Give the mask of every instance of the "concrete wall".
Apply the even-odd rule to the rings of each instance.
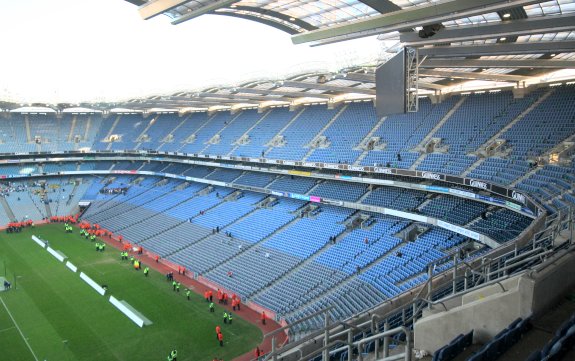
[[[538,272],[533,272],[530,276],[537,279],[534,290],[533,305],[533,315],[537,317],[545,312],[551,307],[558,303],[563,296],[569,291],[575,288],[575,253],[571,252],[564,257],[558,258],[551,260],[553,267],[548,267]]]
[[[505,293],[499,285],[489,286],[461,297],[462,305],[447,311],[441,311],[442,306],[436,306],[430,313],[428,317],[424,317],[415,324],[415,348],[432,352],[448,343],[459,334],[468,332],[474,328],[474,342],[483,343],[503,329],[516,318],[530,315],[531,297],[533,290],[533,282],[522,278],[515,278],[502,283]]]
[[[414,327],[415,333],[415,349],[424,350],[432,353],[449,342],[459,334],[474,330],[474,343],[485,343],[518,317],[538,316],[556,303],[559,298],[575,286],[575,277],[570,276],[575,273],[575,255],[571,253],[564,253],[554,260],[550,260],[549,265],[539,272],[531,271],[501,282],[501,285],[497,284],[488,286],[467,294],[446,304],[447,311],[442,305],[437,305],[431,310],[426,312],[423,318],[416,322]]]

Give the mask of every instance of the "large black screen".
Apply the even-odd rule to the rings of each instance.
[[[388,61],[377,68],[376,73],[376,113],[379,118],[393,114],[406,113],[406,99],[405,82],[406,78],[405,71],[405,54],[403,50]]]

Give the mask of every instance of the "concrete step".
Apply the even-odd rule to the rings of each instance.
[[[172,135],[190,118],[193,113],[190,113],[182,119],[178,125],[169,133],[164,137],[164,139],[170,135]],[[167,143],[162,143],[157,149],[157,150],[161,150],[161,148]],[[163,141],[163,139],[158,140],[161,141]]]
[[[105,139],[107,139],[113,134],[114,134],[113,132],[119,122],[121,118],[121,115],[118,115],[115,120],[112,126],[106,136]],[[111,143],[110,141],[106,148],[106,150],[110,150],[112,145],[112,141]]]
[[[504,127],[498,132],[490,138],[483,144],[478,149],[483,149],[493,142],[498,139],[508,130],[515,124],[522,119],[534,109],[551,95],[555,91],[551,87],[550,90],[544,94],[514,119]]]
[[[370,139],[372,138],[376,131],[380,128],[387,118],[388,117],[382,117],[370,131],[359,143],[358,146],[366,142]],[[364,150],[356,160],[353,164],[355,166],[361,165],[361,163],[365,157],[369,154],[370,150]]]
[[[47,217],[52,217],[52,212],[49,204],[45,203],[44,204],[45,208]]]
[[[85,131],[83,137],[82,141],[87,141],[89,137],[91,125],[91,121],[92,117],[90,116],[88,116],[88,118]]]
[[[365,149],[355,161],[353,164],[355,166],[359,166],[363,160],[369,153],[370,152],[366,150]]]
[[[154,123],[159,117],[159,115],[157,115],[151,119],[148,123],[145,128],[138,136],[131,140],[135,142],[142,137],[147,134],[148,131]],[[134,150],[135,149],[140,149],[140,147],[146,142],[139,141],[135,146]]]
[[[428,154],[426,153],[425,153],[420,154],[420,155],[409,169],[410,170],[416,170],[418,166],[422,163]]]
[[[242,111],[240,111],[223,127],[219,129],[216,133],[211,136],[210,139],[217,135],[221,134],[227,127],[234,123],[242,113]],[[207,148],[208,148],[213,144],[207,143],[205,146],[198,154],[204,154]]]
[[[215,118],[216,114],[213,114],[208,120],[192,133],[187,136],[186,139],[198,133],[199,132],[206,126]],[[186,145],[186,144],[184,141],[181,146],[178,149],[178,151]],[[184,140],[185,142],[185,139]]]
[[[339,117],[347,108],[348,106],[347,104],[343,106],[342,107],[332,118],[314,137],[310,142],[311,143],[312,143],[318,138],[323,135],[323,134]],[[302,159],[302,161],[306,161],[309,156],[314,152],[315,148],[310,147],[309,151],[306,154]]]
[[[475,162],[468,167],[462,174],[462,177],[465,177],[482,164],[487,158],[478,158]]]
[[[12,222],[16,222],[17,220],[10,206],[4,197],[0,197],[0,202],[2,205],[7,215]]]
[[[272,110],[268,110],[262,117],[247,130],[238,138],[239,139],[247,135],[258,125],[267,118],[270,113],[271,115]],[[231,156],[235,150],[242,146],[238,145],[235,145],[229,153],[227,153],[227,156]],[[236,141],[237,142],[237,138]]]
[[[31,133],[29,119],[28,115],[25,115],[24,119],[25,121],[26,134],[27,138],[27,143],[32,143]]]
[[[468,97],[462,97],[445,115],[435,126],[423,139],[414,149],[421,149],[433,138],[435,134],[447,121],[461,106],[465,101]]]
[[[72,122],[71,127],[69,133],[67,137],[67,142],[71,142],[74,134],[74,130],[77,122],[77,115],[74,115],[72,119]]]
[[[301,114],[305,111],[306,107],[302,107],[302,108],[286,125],[278,132],[272,137],[269,139],[273,139],[277,136],[282,135],[285,130],[299,118]],[[268,149],[264,152],[264,157],[272,148],[273,150],[273,147],[268,145]]]
[[[518,184],[522,182],[524,180],[528,178],[534,174],[539,170],[543,168],[543,166],[538,166],[530,170],[525,174],[511,183],[510,186],[510,187],[514,187]]]

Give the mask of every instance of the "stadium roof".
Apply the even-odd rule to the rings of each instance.
[[[179,24],[205,14],[232,16],[260,22],[280,29],[292,34],[294,43],[316,42],[321,43],[345,40],[377,34],[387,34],[395,32],[410,34],[416,27],[442,24],[446,29],[465,28],[480,24],[499,25],[527,19],[536,19],[548,16],[561,17],[575,11],[575,4],[570,0],[539,1],[534,0],[348,0],[170,0],[126,0],[139,6],[139,11],[142,18],[147,19],[163,14],[171,18],[172,24]],[[560,29],[561,25],[557,24],[550,27]]]
[[[420,94],[520,86],[543,82],[547,83],[575,78],[575,0],[534,1],[518,0],[250,0],[125,0],[140,7],[137,11],[145,20],[162,14],[167,22],[178,24],[205,14],[225,15],[254,21],[278,28],[290,34],[293,43],[300,44],[321,45],[369,36],[379,38],[383,53],[365,63],[355,61],[341,62],[345,68],[311,66],[287,75],[265,75],[260,71],[254,72],[256,79],[245,80],[241,83],[229,83],[217,86],[213,85],[190,89],[187,85],[180,85],[169,93],[152,92],[153,96],[147,96],[111,103],[103,96],[96,104],[67,99],[67,105],[51,99],[52,104],[36,103],[15,97],[0,103],[1,109],[12,109],[26,105],[48,106],[59,109],[81,106],[86,108],[108,110],[115,108],[155,111],[213,109],[322,102],[335,102],[352,99],[370,99],[375,97],[375,68],[405,46],[418,47],[420,64],[418,85]],[[232,35],[238,21],[224,29]],[[189,81],[181,84],[203,84]],[[350,47],[357,46],[354,42],[348,42]]]
[[[382,40],[395,40],[396,44],[387,49],[391,54],[404,46],[418,47],[421,66],[419,86],[425,90],[439,91],[474,81],[485,81],[515,84],[562,69],[575,69],[575,0],[537,1],[525,0],[312,0],[126,0],[139,6],[139,13],[145,20],[161,14],[168,16],[173,24],[179,24],[205,14],[232,16],[267,24],[291,34],[293,43],[319,45],[376,35]],[[264,82],[256,85],[250,84],[229,90],[208,90],[190,94],[182,93],[168,99],[174,106],[192,96],[191,105],[201,102],[205,105],[219,97],[222,105],[235,104],[244,99],[247,103],[276,100],[289,101],[294,98],[313,96],[320,99],[338,92],[373,95],[373,75],[356,75],[355,69],[350,77],[327,75],[327,82],[318,81],[319,74],[301,76],[281,82]],[[162,100],[166,97],[157,97],[145,101]],[[308,83],[316,83],[314,87],[306,88]]]

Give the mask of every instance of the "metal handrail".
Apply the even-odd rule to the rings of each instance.
[[[503,292],[507,291],[501,282],[517,274],[510,274],[509,270],[520,267],[535,260],[543,261],[550,256],[560,251],[564,246],[558,248],[553,246],[553,241],[561,231],[567,229],[571,230],[568,247],[571,246],[574,225],[573,211],[566,214],[548,216],[544,229],[531,235],[530,242],[523,242],[520,254],[517,246],[513,247],[512,241],[507,243],[494,258],[488,257],[478,258],[470,262],[463,261],[457,262],[451,270],[434,275],[430,272],[430,277],[420,287],[413,299],[399,307],[395,307],[381,315],[368,311],[347,320],[358,320],[354,328],[365,332],[370,329],[374,333],[377,329],[377,322],[387,320],[401,312],[406,310],[414,312],[407,318],[403,318],[404,325],[413,322],[419,318],[420,311],[426,306],[440,305],[447,310],[445,302],[456,297],[460,297],[481,287],[492,285],[499,285]],[[328,338],[334,342],[338,341],[343,345],[350,345],[340,339],[346,334],[350,335],[351,329],[341,329],[342,326],[353,326],[348,322],[336,322],[302,340],[305,342],[317,337],[324,333],[329,334]],[[452,286],[452,293],[434,301],[433,297],[439,293],[450,289]],[[435,281],[444,282],[438,289],[430,290]],[[462,281],[466,282],[463,290],[457,291],[456,284]],[[401,301],[401,296],[382,302],[392,304],[397,300]],[[453,274],[449,282],[440,281],[440,277],[444,277]],[[375,339],[383,336],[370,336],[358,341]],[[449,258],[458,256],[456,254],[452,254],[439,261],[445,261]],[[472,276],[473,284],[468,286],[467,281]],[[432,269],[436,261],[428,265],[428,270]],[[411,332],[404,326],[400,326],[405,328],[407,336]],[[369,320],[361,320],[365,317],[369,317]],[[287,352],[284,347],[283,352]]]

